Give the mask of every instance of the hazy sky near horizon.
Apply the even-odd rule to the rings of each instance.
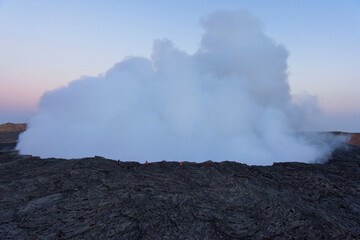
[[[154,40],[167,38],[173,41],[177,47],[190,53],[194,52],[198,47],[202,32],[199,21],[217,9],[234,10],[247,10],[263,22],[266,34],[286,47],[290,54],[288,61],[289,69],[289,80],[292,95],[307,93],[317,97],[320,107],[333,118],[332,128],[342,121],[341,115],[351,117],[351,126],[356,126],[357,122],[355,118],[360,116],[360,0],[351,0],[283,1],[279,0],[267,1],[243,1],[239,0],[217,1],[168,1],[162,0],[144,1],[126,1],[108,0],[80,1],[60,0],[49,1],[43,0],[0,0],[0,123],[9,121],[24,122],[32,115],[42,94],[46,91],[55,89],[83,76],[96,76],[104,72],[127,56],[141,56],[150,57]]]

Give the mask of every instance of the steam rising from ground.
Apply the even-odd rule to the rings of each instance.
[[[189,54],[176,48],[170,40],[156,40],[151,58],[130,57],[115,65],[102,76],[85,78],[71,82],[68,86],[44,94],[39,105],[39,111],[30,121],[28,130],[21,135],[18,149],[24,154],[38,155],[42,157],[56,157],[71,158],[98,155],[116,159],[144,161],[177,160],[200,161],[213,160],[217,161],[232,160],[250,164],[269,164],[282,161],[295,161],[310,162],[319,159],[330,152],[333,145],[320,138],[310,140],[305,136],[296,134],[302,127],[304,122],[302,108],[291,101],[287,79],[287,50],[263,34],[261,22],[245,12],[235,12],[217,11],[201,22],[205,31],[198,51],[194,54]]]

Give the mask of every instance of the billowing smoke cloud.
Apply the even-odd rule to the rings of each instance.
[[[237,12],[217,11],[201,22],[205,31],[199,48],[195,54],[189,54],[180,50],[169,40],[156,40],[151,58],[130,57],[117,64],[100,77],[88,77],[71,82],[67,87],[48,92],[42,97],[37,114],[31,119],[28,130],[20,137],[18,148],[21,153],[50,157],[72,158],[97,155],[117,159],[143,161],[177,160],[200,161],[213,160],[217,161],[230,160],[251,164],[269,164],[282,161],[297,161],[308,162],[315,161],[331,151],[330,145],[322,141],[309,141],[307,137],[297,134],[303,124],[301,107],[291,101],[287,79],[287,50],[263,33],[261,23],[247,12]]]

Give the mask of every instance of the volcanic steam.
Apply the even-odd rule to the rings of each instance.
[[[251,164],[270,164],[274,162],[289,161],[313,162],[331,152],[332,145],[322,139],[315,141],[297,133],[305,124],[302,107],[292,101],[287,80],[287,50],[263,33],[261,22],[246,12],[217,11],[200,22],[205,30],[198,50],[193,54],[178,50],[170,40],[155,40],[151,58],[129,57],[118,63],[104,74],[97,77],[86,77],[72,82],[67,86],[44,94],[40,101],[38,113],[30,120],[28,130],[21,135],[18,147],[21,153],[49,157],[74,158],[97,155],[115,159],[146,161],[176,160],[201,161],[212,160],[216,161],[231,160]]]

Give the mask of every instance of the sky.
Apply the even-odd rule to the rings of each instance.
[[[44,92],[66,85],[70,82],[83,76],[96,76],[105,72],[116,63],[128,56],[141,56],[150,57],[154,40],[167,38],[173,41],[182,50],[192,53],[198,48],[203,31],[199,23],[201,19],[217,9],[232,10],[247,10],[262,21],[266,34],[279,43],[283,44],[289,52],[288,65],[290,87],[293,95],[309,94],[315,96],[322,110],[330,119],[327,126],[330,130],[360,131],[356,124],[360,121],[360,32],[360,0],[351,0],[337,1],[333,0],[301,1],[255,1],[228,0],[224,1],[175,1],[155,0],[151,1],[83,0],[74,1],[64,0],[0,0],[0,122],[27,122],[37,109],[37,103]]]

